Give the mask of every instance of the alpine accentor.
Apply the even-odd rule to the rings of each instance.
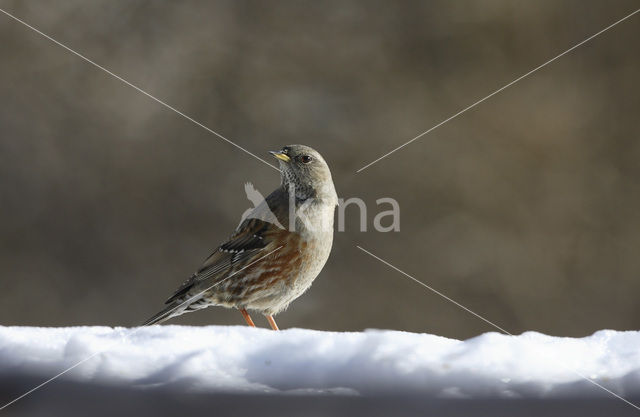
[[[332,246],[334,209],[338,202],[329,167],[319,153],[310,147],[302,145],[290,145],[270,153],[279,160],[281,175],[281,185],[248,214],[241,222],[229,240],[218,247],[191,278],[184,282],[166,302],[167,307],[142,325],[151,325],[188,312],[215,305],[238,309],[243,315],[248,325],[256,327],[246,310],[255,310],[265,315],[274,331],[278,329],[273,316],[287,308],[290,303],[306,291],[320,272],[328,258]]]

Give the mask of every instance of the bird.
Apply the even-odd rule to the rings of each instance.
[[[245,185],[245,191],[248,200],[252,202],[254,208],[259,206],[264,200],[264,198],[260,192],[256,190],[252,183],[248,182]],[[283,228],[278,221],[278,220],[272,212],[269,212],[269,216],[261,219],[275,224],[281,228]],[[246,219],[253,215],[254,210],[250,208],[245,211],[241,217],[240,224]],[[255,214],[258,214],[263,215],[259,212]]]
[[[334,213],[338,200],[329,166],[319,152],[306,145],[295,144],[284,146],[279,151],[269,151],[278,160],[281,177],[280,186],[259,203],[237,227],[229,239],[216,248],[195,273],[181,285],[165,302],[165,307],[142,324],[146,326],[160,323],[179,315],[212,306],[219,306],[238,309],[249,326],[256,327],[248,310],[263,314],[274,331],[279,329],[273,316],[285,310],[291,302],[307,291],[325,265],[332,249]]]

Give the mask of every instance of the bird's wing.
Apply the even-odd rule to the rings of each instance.
[[[270,223],[256,218],[247,218],[236,230],[230,239],[215,250],[205,261],[195,274],[181,285],[177,290],[165,303],[169,304],[181,298],[193,289],[205,289],[223,279],[227,278],[229,273],[242,267],[274,240],[275,234],[282,230]]]

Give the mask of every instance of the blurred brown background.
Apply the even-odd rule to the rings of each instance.
[[[281,326],[333,330],[389,328],[466,338],[493,328],[355,248],[360,245],[513,333],[532,330],[561,335],[586,335],[600,328],[629,329],[640,328],[640,149],[638,121],[640,110],[640,14],[621,24],[359,174],[354,171],[638,8],[636,1],[325,2],[217,2],[77,1],[0,1],[4,9],[258,155],[287,143],[305,143],[318,149],[329,161],[340,197],[362,197],[369,205],[369,227],[377,211],[375,199],[393,196],[401,205],[401,233],[359,232],[357,211],[348,209],[347,231],[336,235],[332,257],[311,290],[277,318]],[[0,324],[5,325],[135,325],[156,312],[164,300],[235,227],[242,212],[250,206],[242,187],[249,180],[265,194],[279,183],[277,172],[0,13]],[[171,321],[184,324],[243,324],[240,313],[213,307]]]

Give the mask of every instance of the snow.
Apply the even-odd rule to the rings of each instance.
[[[77,327],[63,328],[0,327],[0,375],[33,374],[48,378],[81,361],[85,361],[63,376],[73,380],[147,389],[168,388],[196,392],[271,393],[359,395],[386,392],[406,392],[444,398],[553,398],[583,396],[605,397],[612,396],[593,382],[624,397],[640,395],[640,332],[603,330],[585,338],[561,338],[530,332],[515,336],[488,333],[463,341],[433,335],[381,330],[347,333],[292,329],[276,332],[269,330],[235,326],[152,326],[144,328]],[[580,376],[591,377],[592,383]]]

